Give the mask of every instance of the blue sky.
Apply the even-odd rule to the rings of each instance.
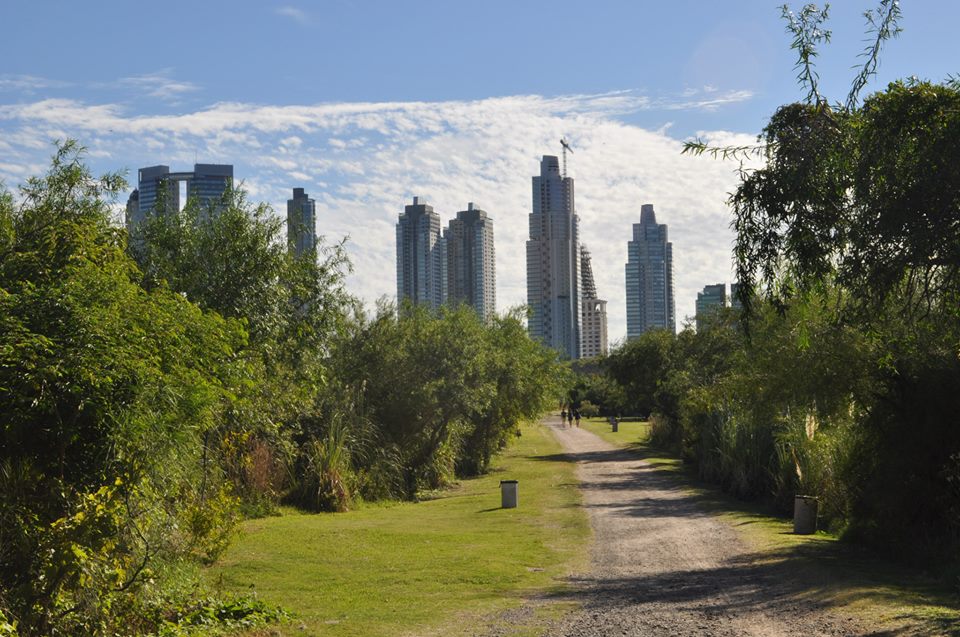
[[[600,295],[607,298],[612,340],[624,335],[623,274],[627,240],[642,203],[653,203],[674,244],[678,318],[692,314],[696,293],[703,285],[730,280],[730,232],[726,196],[736,185],[736,165],[678,155],[682,141],[698,134],[719,143],[751,141],[777,106],[799,98],[789,41],[776,2],[637,2],[435,1],[218,2],[67,2],[6,0],[0,7],[5,27],[0,47],[0,178],[10,189],[43,168],[55,138],[76,137],[90,149],[90,161],[98,172],[164,163],[185,170],[196,161],[233,163],[253,197],[282,210],[292,187],[303,187],[318,200],[318,231],[335,241],[347,235],[355,269],[349,285],[368,302],[395,294],[393,223],[411,195],[425,196],[445,221],[474,200],[495,219],[498,260],[498,305],[503,308],[525,302],[524,247],[532,177],[542,154],[558,154],[561,134],[574,144],[569,173],[575,178],[583,239],[591,250]],[[873,89],[910,74],[938,81],[959,70],[960,50],[953,33],[960,20],[960,1],[904,2],[903,34],[887,46]],[[842,100],[865,42],[862,12],[874,3],[844,0],[831,6],[833,42],[823,48],[818,64],[824,93]]]

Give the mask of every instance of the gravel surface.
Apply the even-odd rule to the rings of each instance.
[[[577,474],[594,531],[591,572],[572,577],[572,590],[565,599],[580,601],[581,607],[549,627],[546,634],[560,636],[662,635],[678,636],[881,635],[886,633],[869,630],[856,620],[824,607],[808,579],[796,577],[788,562],[755,555],[743,544],[730,524],[703,510],[675,477],[582,429],[561,427],[559,417],[546,418],[567,453],[577,464]],[[512,617],[506,615],[489,628],[488,636],[512,634]]]

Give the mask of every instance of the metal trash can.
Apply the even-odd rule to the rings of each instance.
[[[516,508],[518,505],[518,480],[500,480],[501,494],[501,508]]]
[[[794,517],[794,534],[812,534],[816,532],[817,528],[818,502],[817,497],[797,495],[795,496]]]

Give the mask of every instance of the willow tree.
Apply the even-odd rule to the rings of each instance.
[[[699,142],[688,144],[684,152],[732,156],[751,154],[763,160],[760,169],[742,171],[740,184],[730,198],[736,237],[734,257],[742,300],[748,315],[763,301],[784,311],[810,292],[834,291],[837,324],[853,326],[869,337],[878,393],[870,403],[856,406],[861,412],[860,467],[850,478],[855,495],[853,528],[876,538],[906,539],[956,537],[960,521],[960,342],[960,83],[953,77],[939,83],[912,78],[896,82],[861,100],[861,92],[875,71],[881,45],[898,33],[899,8],[896,0],[883,0],[877,10],[866,13],[872,37],[846,100],[832,104],[820,93],[815,65],[819,45],[828,40],[827,11],[808,4],[797,15],[783,9],[798,57],[798,77],[807,95],[803,100],[780,107],[767,123],[756,147],[712,149]]]

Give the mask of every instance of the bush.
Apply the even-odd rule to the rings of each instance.
[[[593,418],[598,416],[600,412],[599,406],[595,405],[588,400],[581,401],[580,409],[581,415],[585,418]]]

